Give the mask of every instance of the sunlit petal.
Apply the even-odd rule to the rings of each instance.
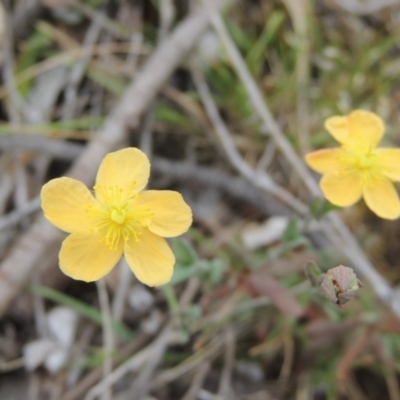
[[[107,188],[116,187],[128,191],[131,196],[141,191],[147,184],[150,172],[150,164],[148,158],[143,152],[136,148],[126,148],[106,155],[101,164],[98,171],[95,185]]]
[[[348,140],[349,134],[349,121],[347,116],[334,116],[325,120],[325,127],[328,131],[338,142],[342,144]]]
[[[392,181],[400,181],[400,149],[393,149],[379,148],[374,151],[378,158],[378,164],[382,169],[382,173]]]
[[[139,281],[149,286],[159,286],[168,283],[172,277],[175,258],[173,253],[165,239],[145,229],[144,229],[137,242],[133,237],[125,246],[125,255],[127,262]]]
[[[185,202],[181,194],[177,192],[164,190],[164,191],[149,190],[141,192],[138,196],[132,203],[131,207],[134,215],[139,216],[139,220],[152,232],[163,237],[174,237],[180,235],[188,230],[192,222],[192,213],[190,208]]]
[[[361,149],[370,150],[376,147],[379,143],[384,133],[384,124],[381,118],[372,112],[361,110],[356,110],[349,115],[351,146],[361,150]]]
[[[63,242],[59,256],[60,269],[67,275],[74,279],[89,282],[98,280],[107,274],[116,264],[121,257],[123,250],[123,240],[119,242],[115,250],[112,250],[100,241],[102,237],[100,233],[86,232],[76,232],[68,236]]]
[[[365,201],[369,208],[381,218],[390,219],[397,219],[400,215],[400,200],[393,184],[387,177],[377,177],[370,180],[369,184],[364,187],[363,193]]]
[[[362,194],[361,179],[361,173],[355,169],[351,171],[345,171],[324,175],[321,180],[320,185],[322,191],[325,196],[332,204],[343,207],[352,205],[360,199]]]
[[[312,152],[306,155],[305,158],[308,165],[313,169],[321,174],[330,173],[341,170],[343,167],[340,157],[342,150],[338,148],[336,149],[323,149]]]
[[[374,113],[363,110],[357,110],[346,116],[336,116],[329,118],[325,121],[325,127],[339,143],[341,143],[345,148],[362,153],[374,149],[380,141],[384,132],[384,125],[382,119]]]
[[[58,228],[67,232],[84,231],[89,229],[89,227],[95,223],[96,217],[87,210],[91,207],[98,207],[98,203],[84,184],[71,178],[65,177],[61,177],[50,181],[43,186],[41,192],[41,196],[42,208],[47,219]]]

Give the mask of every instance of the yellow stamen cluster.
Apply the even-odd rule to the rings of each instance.
[[[106,187],[97,184],[94,188],[96,195],[102,207],[98,207],[88,206],[87,212],[94,214],[96,217],[97,223],[90,228],[92,231],[104,233],[100,241],[112,250],[117,250],[120,240],[124,240],[126,247],[131,239],[138,243],[141,233],[141,229],[149,224],[153,215],[149,209],[137,211],[131,206],[137,195],[132,195],[135,184],[127,191],[116,186]]]

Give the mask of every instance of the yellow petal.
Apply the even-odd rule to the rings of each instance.
[[[346,116],[336,116],[329,118],[325,121],[325,128],[331,133],[333,137],[347,149],[363,153],[364,152],[370,151],[376,147],[380,141],[384,132],[384,125],[382,119],[374,113],[363,110],[357,110]]]
[[[109,187],[116,187],[129,191],[130,195],[133,195],[140,192],[147,184],[150,172],[150,164],[148,158],[143,152],[136,148],[126,148],[106,155],[101,164],[98,171],[96,181],[96,186]]]
[[[95,223],[95,216],[87,211],[88,207],[98,207],[98,203],[84,184],[74,179],[66,177],[52,179],[42,187],[41,196],[42,208],[47,219],[58,228],[67,232],[71,232],[88,230],[90,226]]]
[[[341,149],[322,149],[310,153],[305,156],[305,160],[310,167],[316,171],[322,174],[330,173],[341,170],[344,167],[340,161]]]
[[[379,148],[374,151],[378,158],[378,164],[382,169],[382,173],[392,181],[400,181],[400,149],[393,149]]]
[[[395,188],[391,181],[385,177],[378,177],[370,181],[364,188],[363,193],[366,203],[371,210],[381,218],[390,219],[397,219],[400,215],[400,201]]]
[[[175,257],[166,240],[159,236],[154,234],[144,228],[142,234],[138,236],[139,241],[135,241],[133,237],[125,246],[125,255],[127,262],[139,281],[149,286],[159,286],[168,283],[171,279],[173,272],[173,268],[175,261]]]
[[[181,194],[174,191],[160,191],[150,190],[141,192],[132,204],[132,209],[136,215],[142,215],[145,217],[140,221],[152,232],[163,237],[174,237],[180,235],[188,230],[192,223],[192,213],[190,208],[185,202]],[[147,217],[150,213],[152,217]]]
[[[355,170],[350,171],[343,171],[324,175],[321,180],[320,185],[322,191],[325,196],[332,204],[343,207],[352,205],[360,199],[362,194],[361,179],[361,173]]]
[[[105,276],[114,267],[121,257],[123,252],[123,241],[121,240],[116,249],[112,250],[99,241],[102,237],[100,233],[84,232],[75,232],[68,236],[63,242],[59,256],[59,262],[61,270],[67,275],[74,279],[88,282],[95,281]]]
[[[328,131],[338,142],[342,144],[348,139],[349,135],[349,121],[347,116],[334,116],[325,120],[325,127]]]

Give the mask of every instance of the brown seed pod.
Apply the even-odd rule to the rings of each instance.
[[[345,304],[354,298],[359,290],[363,285],[357,278],[354,272],[351,268],[340,265],[336,267],[328,270],[323,279],[320,288],[321,293],[329,300],[336,305],[341,306]]]

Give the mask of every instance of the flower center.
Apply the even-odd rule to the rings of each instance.
[[[374,166],[374,162],[373,155],[371,154],[363,154],[357,158],[357,164],[359,168],[365,170],[365,169],[369,169]]]
[[[354,155],[354,158],[352,163],[353,167],[361,173],[361,185],[364,187],[371,186],[369,185],[374,184],[375,180],[381,173],[382,168],[376,153],[372,152],[367,153]]]
[[[97,221],[90,229],[95,232],[101,232],[102,236],[100,241],[112,250],[119,248],[122,240],[125,244],[125,248],[129,247],[129,242],[134,241],[138,242],[142,233],[142,229],[150,224],[153,214],[149,209],[141,207],[138,208],[132,207],[137,196],[132,194],[134,185],[127,190],[116,186],[105,187],[97,184],[94,188],[96,192],[96,196],[99,202],[99,207],[90,205],[86,211],[96,216]]]
[[[110,216],[112,221],[113,221],[118,224],[122,225],[124,222],[126,217],[126,213],[124,209],[118,209],[114,208],[111,212]]]

